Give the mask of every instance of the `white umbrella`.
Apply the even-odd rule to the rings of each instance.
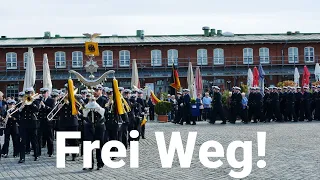
[[[35,85],[36,77],[36,68],[34,60],[33,48],[28,48],[28,56],[26,64],[26,68],[24,82],[23,91],[24,91],[28,88],[30,88],[34,86]]]
[[[250,88],[252,87],[253,83],[253,74],[250,68],[248,69],[247,82],[248,92],[250,92]]]
[[[43,86],[44,88],[48,88],[49,89],[49,93],[53,92],[52,91],[52,84],[50,72],[50,68],[49,67],[47,54],[44,54],[43,57]]]
[[[299,81],[300,75],[297,67],[295,68],[294,77],[294,81],[297,87],[298,85],[299,87]]]
[[[315,68],[315,77],[316,81],[320,81],[320,68],[319,63],[316,63]]]
[[[197,98],[196,97],[196,96],[194,97],[195,89],[194,91],[195,87],[194,77],[193,73],[192,64],[190,61],[189,63],[187,75],[187,77],[188,89],[190,90],[190,94],[191,98]]]
[[[131,84],[131,88],[135,88],[134,87],[140,88],[139,78],[138,74],[138,70],[137,66],[136,59],[133,59],[132,64],[132,73]]]

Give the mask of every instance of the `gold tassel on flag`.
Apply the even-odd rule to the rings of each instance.
[[[74,87],[72,79],[68,79],[68,93],[71,105],[72,111],[72,115],[77,115],[78,113],[77,109],[76,108],[76,103],[74,91]]]

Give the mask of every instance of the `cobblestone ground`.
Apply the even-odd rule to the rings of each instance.
[[[220,142],[226,150],[230,142],[237,140],[246,141],[252,141],[253,145],[253,166],[251,174],[246,179],[319,179],[320,175],[320,122],[284,123],[280,124],[276,123],[266,124],[261,123],[244,125],[245,124],[210,125],[205,122],[200,122],[195,126],[179,125],[175,125],[171,123],[162,124],[153,122],[148,122],[146,130],[147,139],[139,141],[140,148],[139,169],[133,169],[129,168],[129,156],[123,159],[127,164],[119,169],[113,169],[106,167],[99,171],[86,172],[82,171],[82,158],[79,158],[74,162],[67,159],[66,169],[57,169],[55,156],[51,158],[42,156],[39,161],[34,162],[31,155],[27,156],[25,164],[18,164],[18,158],[12,158],[12,151],[10,151],[10,158],[0,160],[0,179],[103,179],[165,179],[232,179],[228,174],[232,168],[228,163],[226,157],[221,158],[223,165],[217,169],[209,169],[203,166],[199,160],[198,152],[201,144],[209,140],[214,140]],[[171,169],[162,169],[154,132],[163,130],[167,143],[170,138],[171,132],[180,131],[185,146],[188,132],[194,131],[198,132],[195,150],[193,156],[192,164],[190,169],[181,169],[176,155]],[[267,131],[266,157],[258,157],[257,152],[257,131]],[[265,160],[268,165],[262,169],[257,168],[256,162],[261,159]],[[242,151],[237,150],[236,156],[238,160],[242,160]],[[47,152],[44,148],[42,152]]]

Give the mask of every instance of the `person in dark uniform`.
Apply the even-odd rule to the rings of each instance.
[[[314,96],[315,108],[315,114],[314,118],[317,122],[318,121],[320,120],[320,86],[317,86],[317,89]]]
[[[279,94],[280,108],[280,112],[282,116],[284,121],[287,121],[286,112],[286,101],[287,89],[288,89],[287,87],[283,87],[281,92],[280,88],[278,92]]]
[[[85,104],[87,104],[89,100],[87,97],[88,93],[88,90],[86,89],[82,90],[81,91],[82,100],[83,100]]]
[[[270,122],[270,119],[271,121],[273,115],[272,114],[271,97],[269,88],[265,88],[264,94],[265,94],[263,98],[263,114],[265,118],[264,117],[264,122]]]
[[[152,101],[150,97],[148,101],[149,111],[149,117],[151,121],[154,121],[154,108],[155,106]]]
[[[315,114],[315,107],[316,109],[315,99],[317,95],[317,88],[316,86],[312,86],[312,90],[310,92],[310,109],[311,119],[316,119],[314,118]]]
[[[295,111],[295,100],[294,87],[288,87],[289,90],[286,95],[286,118],[288,121],[292,121],[293,120],[294,122],[298,122],[298,121]]]
[[[177,92],[177,103],[175,107],[175,118],[174,123],[176,124],[180,122],[182,118],[182,114],[183,102],[182,94],[181,92]],[[150,108],[150,105],[149,106]]]
[[[231,124],[235,124],[238,115],[239,116],[240,116],[242,120],[244,120],[242,108],[242,97],[240,92],[241,88],[239,87],[234,87],[234,92],[231,97],[231,117],[230,122]]]
[[[255,116],[255,112],[257,109],[256,105],[255,96],[256,96],[255,89],[254,87],[250,87],[250,92],[248,98],[248,108],[249,106],[248,113],[248,122],[251,122],[252,118],[252,116]]]
[[[39,101],[35,100],[31,101],[33,102],[28,102],[25,100],[19,108],[19,114],[20,116],[19,121],[20,143],[20,158],[19,163],[23,163],[25,162],[26,142],[26,137],[29,137],[34,151],[34,161],[38,161],[38,150],[37,131],[38,125],[39,125],[37,116],[40,108]],[[27,88],[25,91],[25,96],[29,97],[29,98],[33,96],[34,92],[33,88]]]
[[[271,103],[273,115],[273,117],[275,117],[277,122],[283,122],[282,116],[280,112],[280,107],[279,96],[278,92],[279,90],[277,91],[278,88],[274,87],[270,89],[272,89],[272,90],[270,94],[271,98]]]
[[[302,95],[300,110],[301,110],[300,113],[300,121],[304,121],[305,117],[309,122],[312,121],[310,110],[310,96],[309,87],[305,86],[304,89],[304,91]]]
[[[182,116],[183,116],[179,124],[183,125],[183,122],[187,122],[185,123],[189,125],[192,123],[190,123],[191,111],[191,99],[189,94],[190,90],[188,89],[184,89],[183,92],[184,92],[183,99],[183,105]]]
[[[112,93],[112,89],[109,89],[105,92],[107,92],[108,98],[108,102],[106,106],[106,121],[105,142],[111,141],[114,140],[118,140],[118,128],[119,130],[118,124],[117,117],[115,114],[114,103]],[[110,150],[112,151],[116,151],[115,147]]]
[[[295,96],[295,111],[297,118],[300,118],[300,110],[302,95],[301,91],[301,87],[297,87],[296,89]]]
[[[96,98],[92,96],[89,101],[88,103],[83,110],[83,116],[85,117],[84,126],[84,136],[85,141],[90,141],[92,142],[96,140],[100,141],[100,148],[96,149],[97,169],[98,170],[100,170],[104,165],[104,164],[101,157],[101,151],[104,144],[104,136],[106,128],[105,125],[105,110],[104,108],[100,106],[98,102],[96,102]],[[100,103],[104,103],[104,97],[103,99],[101,95],[102,87],[98,85],[95,89],[95,96],[99,96],[100,94],[100,97],[98,97],[97,101],[99,100]],[[92,167],[88,169],[92,170],[94,166],[94,158],[92,158]],[[86,171],[86,168],[82,169]],[[93,157],[93,153],[92,151],[92,155]]]
[[[222,121],[221,125],[222,124],[226,124],[226,118],[225,118],[222,106],[222,96],[220,92],[220,88],[217,86],[213,86],[214,91],[213,96],[212,106],[210,107],[213,107],[212,111],[211,111],[212,113],[210,121],[211,124],[215,124],[216,118],[218,114]]]
[[[255,87],[254,91],[255,95],[254,98],[255,104],[254,102],[255,106],[255,110],[256,109],[254,113],[254,119],[253,123],[257,123],[259,120],[260,122],[262,118],[263,120],[262,112],[261,114],[262,110],[262,100],[263,98],[260,92],[260,88],[259,87]]]
[[[139,103],[141,107],[141,119],[143,119],[145,114],[147,113],[147,106],[148,106],[145,99],[143,99],[143,91],[141,90],[139,91],[138,92],[137,103]],[[141,131],[140,130],[140,135],[142,139],[145,139],[145,125],[146,124],[142,125],[140,129]],[[174,117],[174,115],[171,116]],[[174,112],[173,110],[172,113]],[[173,119],[172,121],[174,121]]]
[[[8,157],[10,137],[10,135],[13,143],[13,157],[17,157],[19,152],[19,133],[18,126],[19,112],[12,113],[15,111],[15,107],[16,101],[12,99],[11,99],[7,101],[8,108],[5,121],[6,121],[5,136],[5,141],[2,149],[2,153],[5,158],[7,158]],[[1,151],[1,147],[0,149]]]
[[[116,117],[120,126],[118,130],[118,139],[123,143],[127,150],[128,146],[128,129],[130,121],[128,116],[129,116],[130,111],[126,113],[117,117]],[[123,97],[124,99],[127,103],[129,106],[130,102],[129,103],[130,94],[131,90],[127,89],[125,90],[123,90]],[[119,88],[120,93],[121,93],[121,89]]]
[[[53,128],[54,126],[53,121],[48,121],[47,115],[48,117],[48,115],[52,110],[54,106],[54,101],[53,99],[49,97],[49,89],[47,88],[42,88],[41,87],[40,92],[42,95],[41,99],[39,99],[40,107],[39,111],[38,118],[40,122],[40,131],[37,132],[42,133],[43,140],[38,136],[39,150],[39,157],[41,154],[41,149],[40,145],[42,144],[41,141],[44,140],[45,141],[44,144],[47,144],[47,148],[48,150],[47,154],[51,157],[53,153]]]
[[[129,100],[130,104],[129,103],[131,110],[129,114],[128,113],[129,119],[129,124],[128,131],[131,132],[133,130],[138,130],[136,131],[140,132],[140,121],[142,113],[141,106],[137,101],[136,98],[137,98],[135,94],[132,94]],[[139,137],[135,139],[133,139],[130,137],[129,136],[129,141],[135,140],[139,140]]]
[[[58,106],[58,110],[59,108],[60,110],[58,113],[58,131],[78,131],[79,122],[78,121],[78,116],[76,115],[72,115],[72,106],[70,102],[70,100],[67,95]],[[77,140],[75,139],[67,139],[65,143],[71,146],[78,146]],[[72,154],[72,161],[75,161],[77,155],[76,154]],[[67,84],[65,86],[68,90],[68,84]]]

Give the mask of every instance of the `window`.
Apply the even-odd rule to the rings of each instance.
[[[208,63],[207,50],[205,49],[198,49],[197,52],[197,65],[208,65]]]
[[[72,67],[76,67],[75,68],[79,67],[83,67],[83,53],[80,51],[75,51],[73,52],[72,53]]]
[[[60,52],[56,52],[55,55],[55,67],[58,68],[66,68],[66,57],[65,52],[58,51]]]
[[[104,51],[103,50],[102,55],[103,67],[112,67],[113,65],[113,52],[108,50]]]
[[[298,48],[294,47],[290,47],[289,49],[288,47],[288,59],[289,57],[288,62],[291,63],[298,63],[299,59],[298,58]]]
[[[215,50],[214,48],[214,64],[217,65],[224,64],[224,50],[220,48],[216,48]]]
[[[130,66],[130,51],[126,50],[123,50],[119,52],[120,62],[120,66],[122,67],[126,67]]]
[[[269,63],[269,48],[260,48],[259,51],[260,62],[261,64],[265,63]]]
[[[168,60],[168,66],[171,66],[174,62],[174,65],[178,65],[178,50],[174,49],[170,49],[169,51],[168,49],[168,56],[167,54]]]
[[[9,97],[18,97],[19,89],[19,88],[18,84],[8,84],[6,90],[6,96]]]
[[[151,53],[151,66],[161,66],[162,62],[161,55],[161,51],[159,50],[152,50]]]
[[[17,69],[17,54],[13,52],[8,52],[10,53],[6,53],[6,63],[7,69]]]
[[[304,56],[305,62],[314,62],[314,48],[312,47],[305,47],[304,50]]]
[[[253,49],[251,48],[244,48],[243,51],[243,64],[253,64]]]

